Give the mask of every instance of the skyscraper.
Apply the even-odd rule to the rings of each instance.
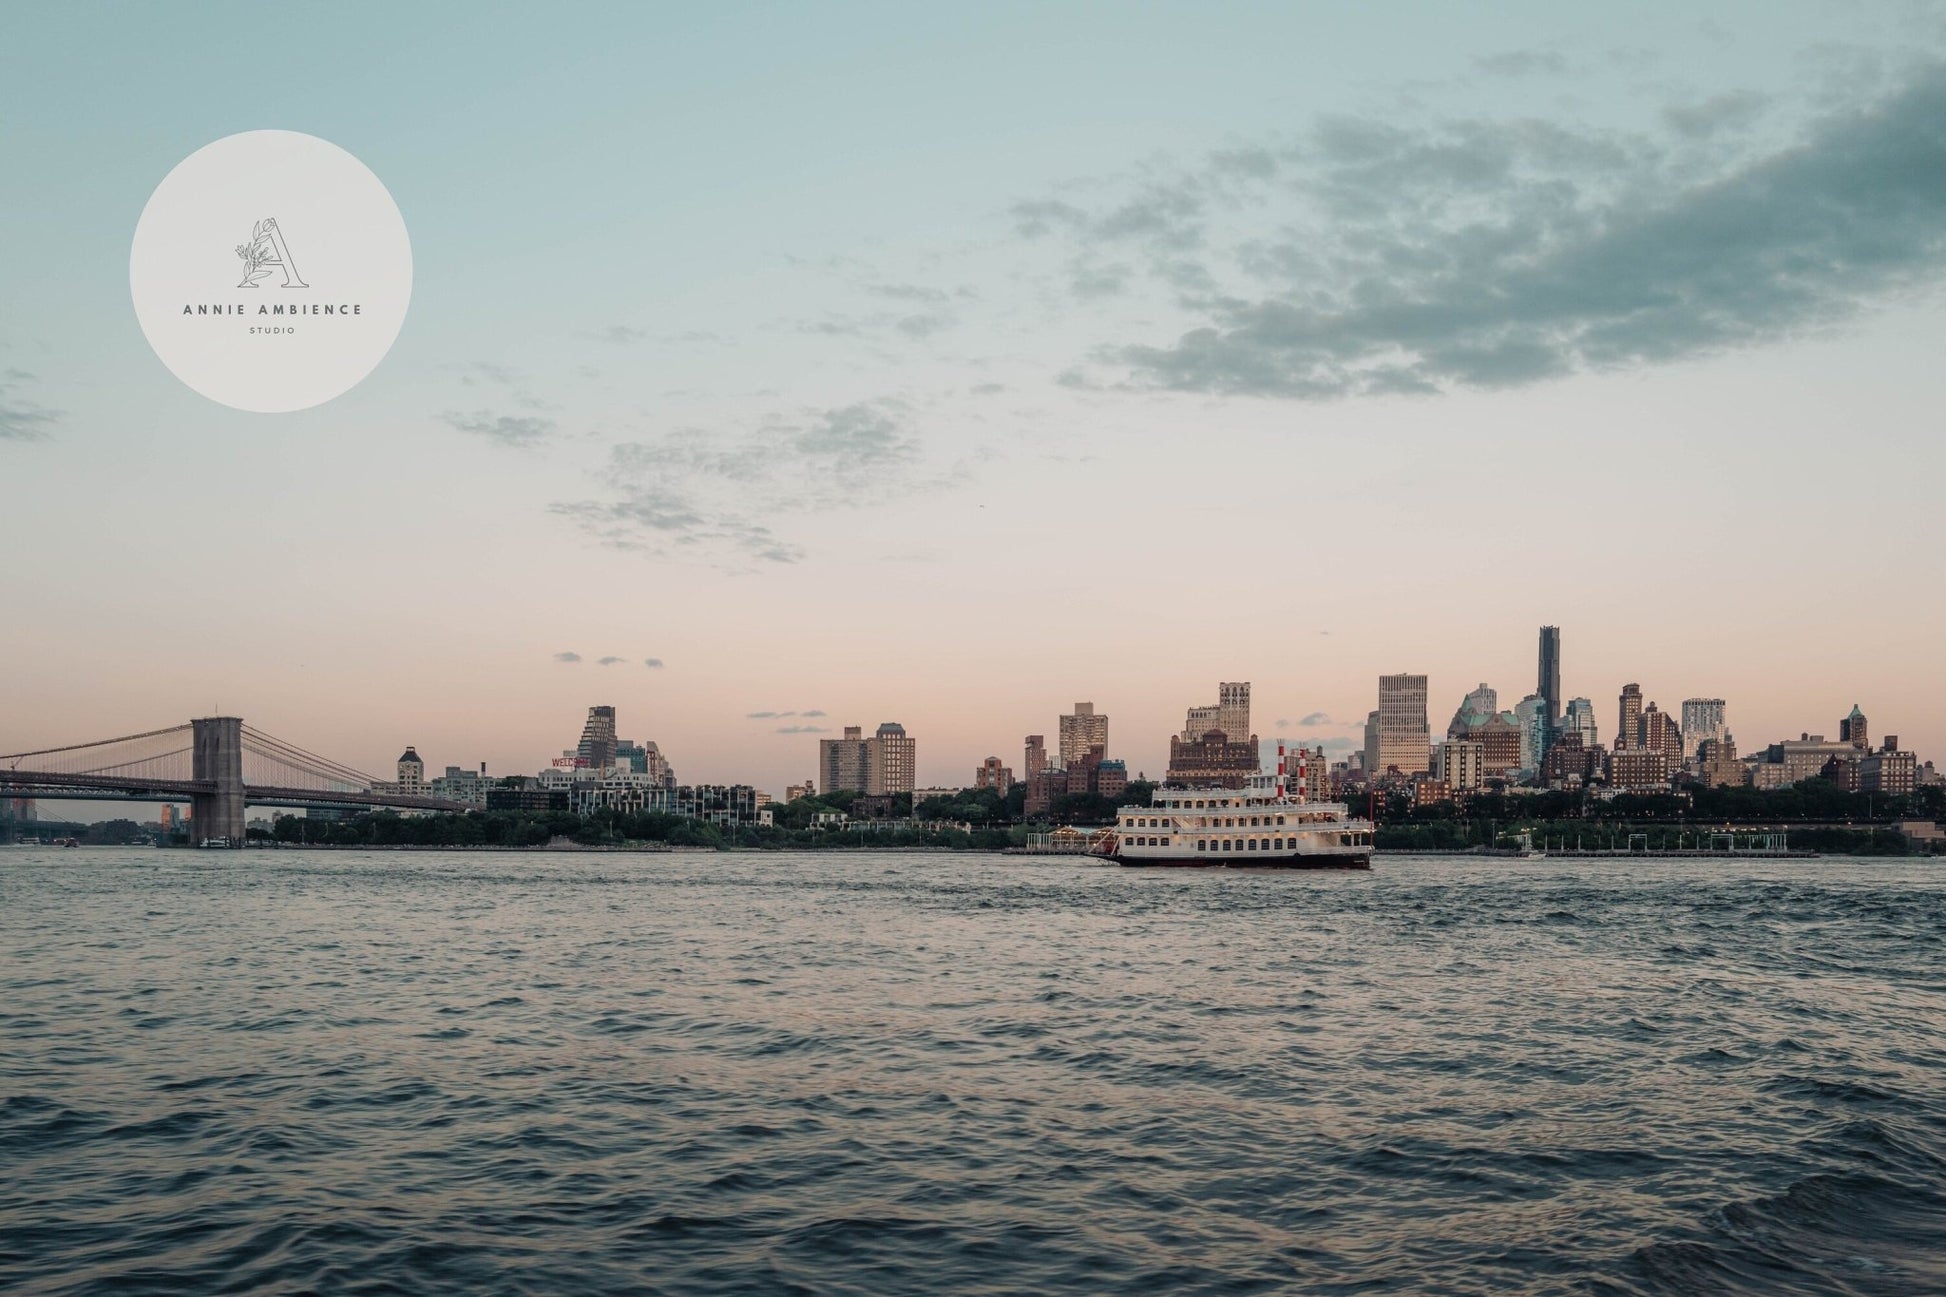
[[[408,746],[396,763],[397,782],[396,792],[406,795],[425,795],[427,788],[424,773],[424,764],[413,746]]]
[[[846,790],[865,793],[867,786],[868,745],[862,734],[862,726],[845,726],[841,738],[821,740],[819,744],[819,768],[817,783],[827,792]]]
[[[1584,697],[1576,697],[1566,704],[1562,725],[1562,734],[1574,733],[1579,734],[1584,751],[1591,751],[1598,745],[1598,728],[1595,711],[1591,700]]]
[[[1400,774],[1424,772],[1430,768],[1430,735],[1426,709],[1427,677],[1423,675],[1397,674],[1379,676],[1379,706],[1377,714],[1377,775],[1389,774],[1395,766]]]
[[[1540,771],[1548,746],[1547,700],[1538,693],[1527,696],[1513,709],[1520,735],[1520,770]]]
[[[1047,759],[1044,735],[1026,735],[1024,741],[1023,779],[1031,779],[1047,768]]]
[[[1076,702],[1073,713],[1059,717],[1059,755],[1062,768],[1073,768],[1094,746],[1106,749],[1108,741],[1108,715],[1097,714],[1092,702]]]
[[[1496,690],[1483,681],[1477,688],[1466,694],[1449,724],[1447,735],[1449,739],[1461,739],[1470,730],[1484,723],[1499,712]]]
[[[915,786],[916,742],[898,723],[886,722],[867,740],[858,726],[844,726],[841,738],[820,740],[819,782],[827,792],[849,790],[878,796],[911,792]]]
[[[1551,742],[1552,736],[1559,731],[1562,719],[1560,669],[1560,631],[1556,626],[1542,626],[1539,631],[1538,658],[1538,680],[1536,692],[1544,701],[1546,728],[1545,742]]]
[[[604,770],[614,763],[617,745],[616,710],[613,706],[591,706],[576,751],[576,757],[585,766]]]
[[[1721,741],[1726,734],[1726,702],[1722,699],[1689,698],[1682,703],[1681,726],[1685,758],[1699,756],[1701,743],[1712,740]]]
[[[1249,682],[1219,682],[1217,726],[1234,741],[1242,742],[1252,734],[1250,715],[1250,694],[1251,686]]]
[[[1840,722],[1840,740],[1860,749],[1869,748],[1869,730],[1867,718],[1858,705],[1854,704],[1849,715]]]
[[[1241,742],[1250,736],[1250,682],[1220,682],[1217,704],[1192,706],[1187,710],[1185,724],[1181,737],[1187,743],[1199,742],[1210,730],[1221,730],[1229,741]]]
[[[1639,747],[1662,754],[1669,770],[1674,770],[1680,766],[1683,758],[1683,738],[1680,728],[1668,714],[1663,712],[1652,701],[1643,712],[1640,719]]]
[[[1613,748],[1617,751],[1632,749],[1639,743],[1640,718],[1642,713],[1642,693],[1638,683],[1629,683],[1624,685],[1619,698],[1618,723]]]
[[[898,723],[887,722],[880,725],[869,744],[868,759],[868,792],[873,795],[885,795],[912,792],[916,781],[916,740],[909,736]]]

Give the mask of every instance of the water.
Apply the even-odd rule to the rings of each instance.
[[[1477,862],[1381,858],[1372,876],[1136,872],[1058,861],[942,855],[652,856],[41,851],[0,851],[0,1290],[23,1293],[601,1293],[1600,1292],[1902,1293],[1946,1290],[1946,870],[1921,862]]]

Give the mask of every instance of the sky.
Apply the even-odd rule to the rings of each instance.
[[[1741,747],[1835,729],[1853,703],[1924,758],[1946,758],[1940,420],[1946,261],[1946,4],[1207,4],[1056,5],[18,6],[0,40],[0,679],[0,752],[143,731],[217,712],[381,775],[408,743],[429,762],[529,773],[574,742],[589,704],[616,705],[624,736],[658,742],[684,782],[749,782],[774,791],[814,773],[819,735],[895,719],[917,738],[921,785],[958,785],[1083,699],[1110,715],[1110,753],[1154,775],[1187,706],[1214,701],[1218,680],[1252,680],[1259,734],[1341,748],[1358,737],[1382,672],[1427,673],[1434,731],[1482,680],[1509,706],[1534,688],[1536,627],[1562,627],[1564,691],[1594,699],[1606,742],[1623,682],[1674,712],[1686,696],[1723,697]],[[177,161],[223,135],[266,127],[313,133],[358,155],[392,191],[413,240],[413,303],[392,353],[360,387],[306,412],[255,415],[213,404],[172,377],[147,346],[128,298],[128,246],[145,201]]]

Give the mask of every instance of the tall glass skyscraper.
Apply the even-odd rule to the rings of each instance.
[[[1537,694],[1543,699],[1547,729],[1547,742],[1551,742],[1553,735],[1559,733],[1562,716],[1562,698],[1560,668],[1560,632],[1557,626],[1543,626],[1539,629]]]

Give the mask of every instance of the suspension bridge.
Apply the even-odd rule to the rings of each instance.
[[[414,793],[400,793],[375,777],[257,730],[235,717],[207,717],[162,730],[30,752],[0,754],[0,797],[72,800],[189,801],[193,840],[199,845],[242,847],[245,836],[245,810],[250,805],[284,807],[384,807],[438,811],[464,811],[464,804]]]

